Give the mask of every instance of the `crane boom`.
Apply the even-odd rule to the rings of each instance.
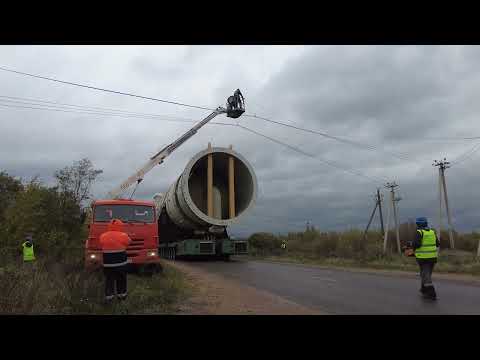
[[[226,113],[228,117],[237,118],[245,111],[244,104],[244,98],[239,89],[237,89],[234,94],[227,99],[227,108],[219,107],[192,128],[185,133],[176,140],[162,149],[150,158],[146,164],[134,174],[127,179],[119,186],[108,193],[107,197],[112,199],[116,198],[134,183],[140,183],[148,172],[154,167],[163,163],[164,159],[168,156],[185,142],[198,132],[198,130],[218,115],[221,114]]]

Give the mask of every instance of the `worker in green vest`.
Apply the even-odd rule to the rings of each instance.
[[[23,258],[24,262],[28,262],[36,260],[35,259],[34,251],[33,246],[33,240],[31,235],[27,235],[26,237],[26,241],[22,244],[23,250]]]
[[[438,253],[438,248],[440,244],[434,231],[428,227],[428,220],[424,217],[418,217],[416,221],[417,228],[416,237],[412,244],[415,251],[415,257],[420,268],[421,286],[420,292],[427,298],[434,300],[436,299],[436,292],[432,282],[432,275],[433,269],[437,261]]]

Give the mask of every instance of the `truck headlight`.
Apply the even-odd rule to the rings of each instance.
[[[96,254],[90,254],[89,258],[90,256],[90,259],[96,259],[97,255],[96,257]]]
[[[157,252],[155,251],[149,251],[147,254],[147,256],[153,257],[157,255]]]

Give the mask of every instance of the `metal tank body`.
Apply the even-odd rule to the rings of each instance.
[[[165,194],[155,194],[154,199],[158,215],[165,209],[172,222],[178,227],[187,231],[197,230],[207,231],[212,227],[219,227],[224,228],[236,222],[254,206],[257,194],[257,180],[253,168],[244,157],[231,148],[217,147],[210,147],[195,155],[189,162],[180,176]],[[210,215],[208,215],[208,160],[210,154],[213,168],[213,185],[211,189],[211,200],[213,204]],[[230,199],[234,199],[233,204],[230,203]]]

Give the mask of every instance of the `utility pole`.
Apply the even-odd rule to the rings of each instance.
[[[385,255],[387,248],[388,236],[390,221],[390,216],[391,218],[390,211],[391,207],[389,205],[387,208],[387,219],[385,231],[383,248],[383,252]]]
[[[368,223],[364,232],[362,241],[365,241],[368,230],[371,224],[375,214],[377,207],[379,208],[382,236],[384,235],[384,228],[382,211],[381,204],[382,200],[382,196],[380,195],[380,191],[378,188],[377,191],[375,195],[375,206],[371,215]]]
[[[441,168],[439,167],[438,186],[439,191],[438,193],[439,203],[438,222],[438,238],[439,244],[441,240],[442,220],[442,194],[443,188],[442,190],[441,172]]]
[[[365,242],[367,233],[371,223],[373,219],[377,208],[379,203],[378,204],[378,200],[376,200],[375,206],[371,215],[368,223],[364,232],[362,240],[362,243]]]
[[[377,195],[376,197],[379,209],[380,219],[381,225],[381,229],[383,235],[384,233],[384,226],[382,210],[382,198],[380,194],[380,190],[381,189],[377,188]]]
[[[445,207],[446,209],[449,228],[449,234],[450,246],[453,250],[454,248],[453,228],[452,224],[450,211],[449,207],[448,196],[446,187],[445,174],[445,169],[450,168],[450,163],[445,159],[440,161],[434,160],[433,166],[438,166],[439,170],[439,187],[440,197],[439,224],[440,232],[441,230],[441,188],[443,188],[443,192],[445,203]]]
[[[399,227],[397,213],[396,203],[402,199],[395,197],[395,188],[399,187],[395,182],[391,183],[387,182],[385,186],[386,188],[390,188],[390,193],[391,207],[393,211],[394,221],[396,231],[397,249],[400,254],[401,252],[400,240],[399,231]],[[387,227],[385,232],[384,245],[384,254],[386,251],[387,243],[390,218],[390,207],[388,208]]]
[[[394,216],[396,228],[396,232],[397,248],[400,255],[401,253],[400,234],[399,235],[400,226],[398,216],[397,203],[403,198],[399,197],[396,197],[396,199],[394,194],[393,203]]]

